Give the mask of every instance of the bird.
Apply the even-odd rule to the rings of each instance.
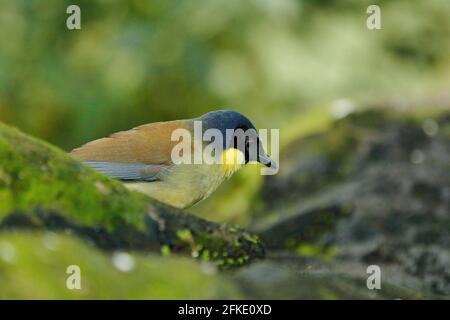
[[[239,112],[231,110],[215,110],[196,118],[152,123],[142,125],[126,131],[117,132],[107,137],[94,140],[74,149],[70,153],[73,157],[83,162],[98,172],[122,181],[129,189],[141,192],[161,202],[176,208],[183,209],[190,207],[210,196],[220,185],[224,181],[249,162],[258,162],[268,167],[276,168],[277,164],[266,153],[254,126],[249,119]],[[194,153],[199,148],[204,149],[208,143],[204,140],[204,135],[209,129],[213,129],[224,137],[221,143],[218,154],[212,155],[210,159],[229,159],[225,161],[213,161],[197,163],[179,163],[173,160],[173,151],[179,142],[173,140],[173,132],[179,129],[194,136],[188,148],[179,154],[183,154],[187,150]],[[201,125],[201,134],[196,136],[196,123]],[[238,138],[243,138],[244,143],[240,143]]]

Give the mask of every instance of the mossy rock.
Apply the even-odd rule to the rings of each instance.
[[[26,135],[15,129],[0,123],[0,230],[24,228],[51,230],[60,232],[68,230],[78,236],[91,240],[99,247],[110,250],[121,249],[143,250],[157,252],[183,252],[193,256],[215,261],[225,269],[243,265],[256,258],[264,257],[264,248],[258,237],[238,228],[206,221],[171,207],[162,204],[139,193],[130,191],[120,182],[102,175],[87,167],[55,147]]]
[[[240,293],[226,277],[221,277],[214,265],[205,263],[200,264],[188,258],[175,256],[165,257],[153,254],[142,254],[142,252],[107,252],[76,238],[47,231],[31,232],[16,231],[0,233],[0,299],[227,299],[241,297]],[[79,267],[80,287],[73,286],[70,277],[76,274],[68,266],[75,266]]]

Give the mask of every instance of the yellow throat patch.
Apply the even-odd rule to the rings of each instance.
[[[232,174],[245,164],[245,157],[243,153],[239,150],[234,148],[227,148],[229,149],[223,151],[222,157],[223,163],[222,162],[222,167],[225,172],[226,175],[230,175]]]

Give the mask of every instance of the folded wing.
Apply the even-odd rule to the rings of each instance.
[[[97,171],[111,177],[121,180],[129,182],[145,181],[149,182],[154,181],[158,181],[164,173],[171,166],[163,165],[148,165],[137,163],[117,163],[113,162],[93,161],[83,161],[83,162]]]
[[[87,164],[96,170],[106,175],[125,181],[156,181],[169,168],[173,165],[171,158],[171,154],[173,147],[179,142],[170,140],[173,131],[178,128],[189,129],[188,122],[185,120],[174,121],[153,123],[145,125],[126,131],[116,133],[108,137],[95,140],[71,151],[71,155]]]

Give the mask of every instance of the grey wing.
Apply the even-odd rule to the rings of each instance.
[[[128,182],[135,181],[146,181],[148,182],[160,180],[161,174],[171,166],[165,165],[150,165],[138,163],[121,163],[115,162],[93,161],[83,161],[83,162],[97,171],[108,176],[121,180],[128,181]]]

